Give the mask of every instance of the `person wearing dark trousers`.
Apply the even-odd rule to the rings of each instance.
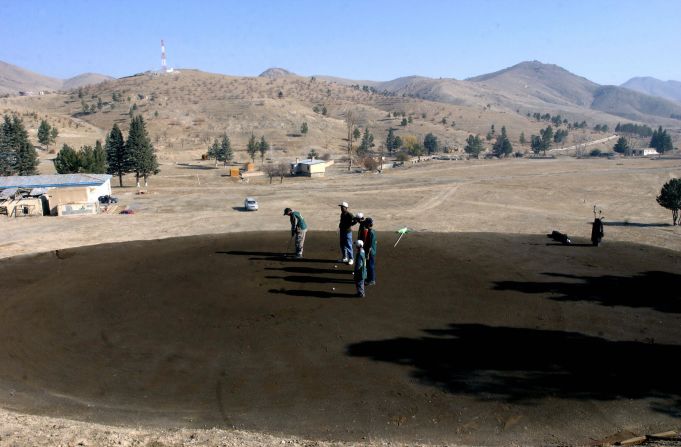
[[[366,248],[367,272],[366,284],[371,286],[376,284],[375,260],[377,245],[377,238],[375,230],[373,228],[373,218],[365,218],[365,225],[367,229],[366,239],[363,241]]]
[[[356,255],[357,261],[355,265],[354,272],[354,279],[356,287],[357,292],[356,297],[365,297],[365,282],[367,275],[366,259],[362,241],[358,239],[355,243],[357,251]]]
[[[304,219],[298,211],[295,211],[290,208],[286,208],[284,211],[284,215],[288,215],[290,217],[291,229],[291,238],[295,237],[295,245],[296,253],[295,257],[299,259],[303,257],[303,248],[307,229],[307,225]]]
[[[339,262],[343,262],[353,266],[352,231],[352,226],[357,223],[353,214],[348,211],[349,206],[347,202],[342,202],[339,206],[341,210],[339,226],[339,237],[341,256]]]

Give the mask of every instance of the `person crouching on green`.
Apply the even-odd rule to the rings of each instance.
[[[363,248],[364,242],[358,239],[355,243],[356,248],[354,276],[354,280],[356,285],[357,292],[356,297],[365,297],[365,281],[367,276],[366,259],[365,253]]]

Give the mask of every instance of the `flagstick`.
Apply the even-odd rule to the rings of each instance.
[[[399,242],[402,237],[405,233],[401,233],[400,236],[394,246],[395,248],[396,246]]]

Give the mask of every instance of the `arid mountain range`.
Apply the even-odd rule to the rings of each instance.
[[[658,79],[650,77],[634,77],[621,86],[648,95],[660,97],[671,100],[681,102],[681,82],[672,80],[666,81],[662,81]]]
[[[63,80],[42,75],[2,61],[0,61],[0,94],[17,94],[20,92],[32,92],[37,94],[41,91],[48,91],[69,90],[111,79],[114,79],[110,76],[93,73],[84,73],[68,79]]]
[[[618,122],[638,122],[670,129],[676,143],[680,140],[681,121],[671,116],[681,116],[681,104],[616,86],[601,86],[558,67],[534,61],[521,63],[501,71],[463,80],[409,76],[385,82],[351,80],[320,75],[303,77],[281,68],[269,69],[257,77],[237,77],[185,69],[169,73],[148,72],[83,86],[81,90],[67,90],[67,82],[36,76],[24,78],[22,89],[36,91],[41,83],[54,94],[22,97],[12,95],[0,100],[0,113],[22,113],[29,130],[35,133],[42,118],[61,129],[57,147],[65,142],[76,147],[102,138],[115,122],[125,131],[131,114],[139,114],[144,117],[156,148],[169,160],[182,160],[203,154],[215,138],[227,133],[237,151],[243,151],[250,135],[265,136],[273,148],[272,157],[305,156],[311,148],[321,155],[342,156],[347,145],[346,115],[352,110],[356,128],[369,128],[375,136],[375,148],[380,149],[389,128],[395,129],[397,135],[422,139],[428,133],[435,134],[443,147],[461,151],[469,134],[487,135],[493,125],[497,132],[504,126],[517,151],[530,150],[526,142],[550,123],[532,118],[535,113],[558,115],[569,123],[587,121],[586,129],[574,129],[560,145],[566,147],[610,137]],[[608,125],[609,132],[593,131],[595,125]],[[6,79],[7,66],[3,64],[0,79]],[[609,142],[600,149],[611,150],[613,142]],[[645,146],[649,142],[640,140],[634,146]],[[308,133],[301,132],[303,123],[307,123]],[[86,75],[85,81],[97,80]],[[492,146],[493,138],[484,144]]]

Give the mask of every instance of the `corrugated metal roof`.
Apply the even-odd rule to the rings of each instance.
[[[312,159],[305,159],[298,162],[301,164],[311,165],[316,164],[324,163],[326,162],[322,160]]]
[[[19,176],[0,177],[0,189],[16,187],[21,188],[35,188],[58,187],[81,186],[95,186],[103,184],[113,176],[106,174],[56,174],[54,175]]]

